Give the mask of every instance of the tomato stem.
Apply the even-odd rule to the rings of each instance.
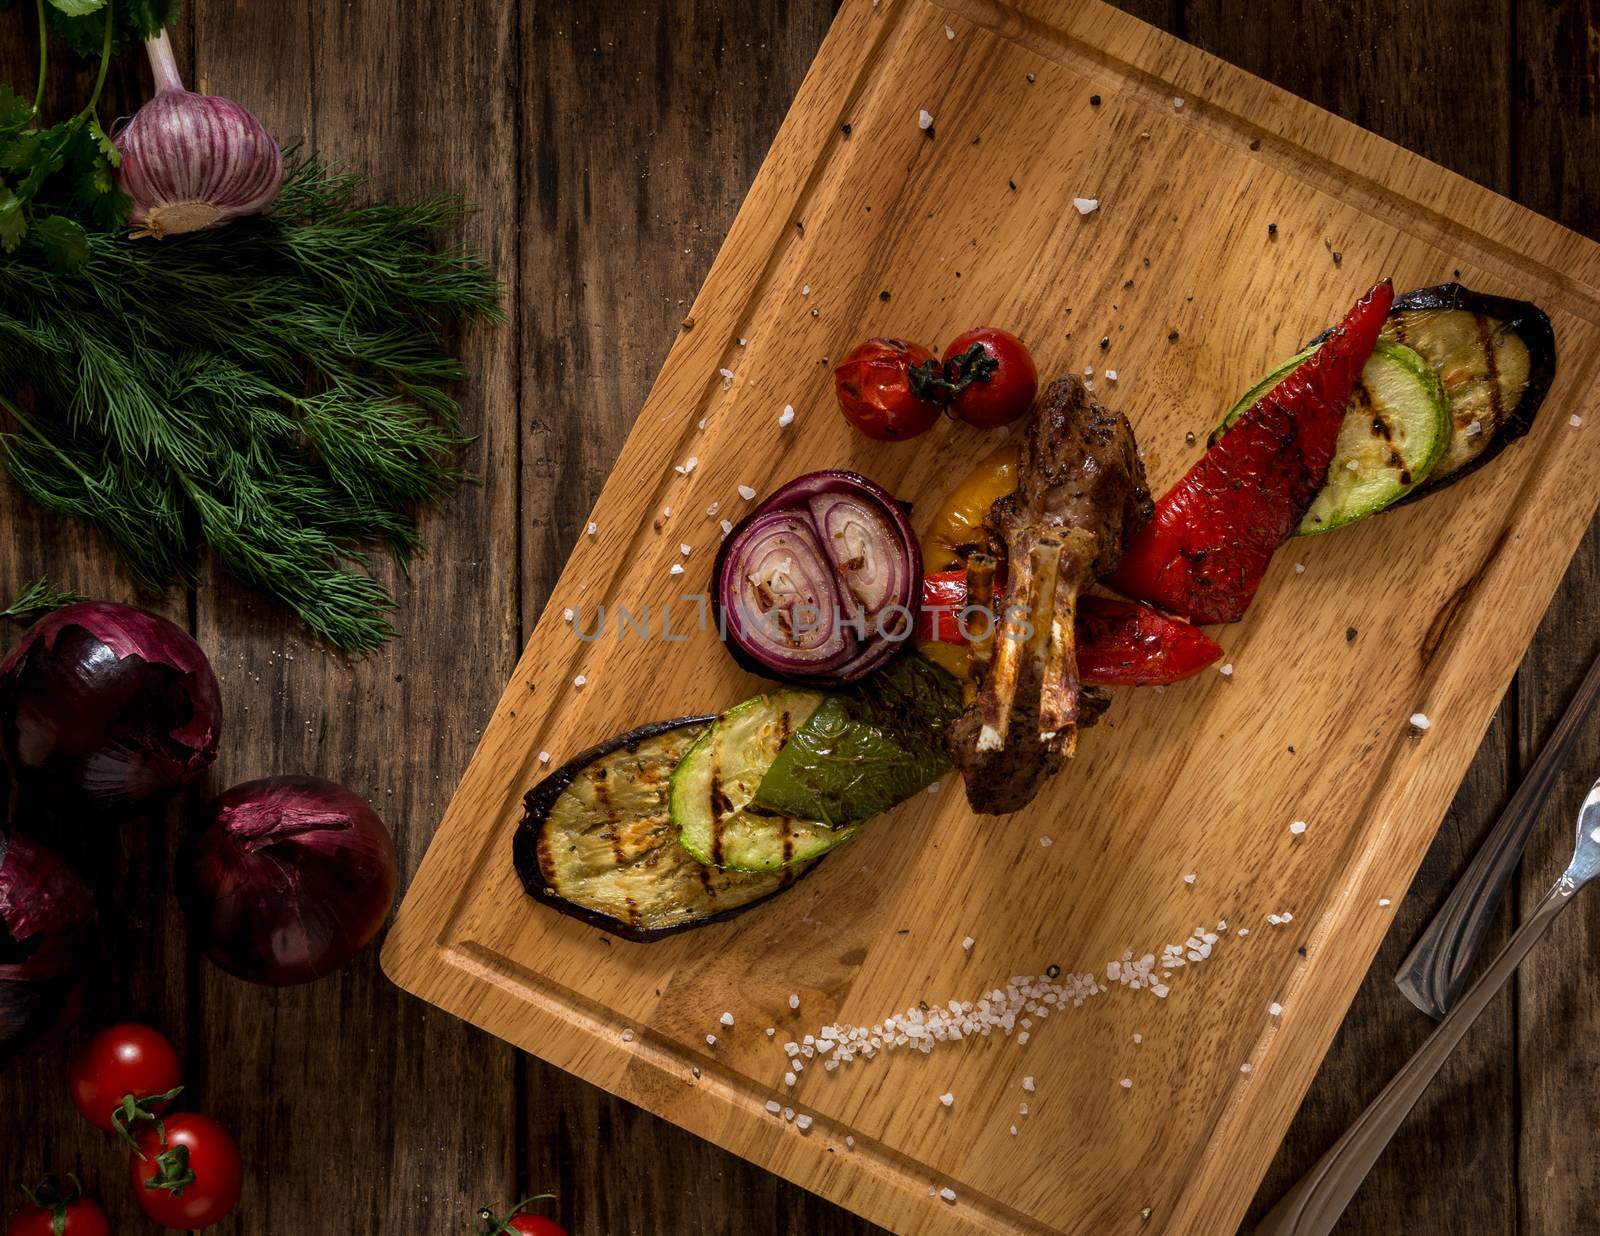
[[[189,1163],[189,1148],[181,1144],[167,1148],[155,1160],[160,1171],[143,1182],[146,1188],[166,1190],[172,1197],[181,1197],[183,1190],[196,1182],[197,1178]]]
[[[137,1098],[131,1094],[125,1094],[111,1116],[114,1129],[134,1150],[142,1160],[147,1158],[139,1147],[131,1130],[133,1126],[144,1123],[153,1123],[164,1146],[166,1138],[164,1124],[153,1109],[154,1104],[170,1104],[182,1091],[184,1087],[180,1085],[163,1094]]]
[[[959,393],[974,383],[987,384],[1001,362],[980,343],[975,343],[966,351],[944,363],[934,357],[908,370],[908,380],[914,395],[947,407]]]
[[[478,1213],[479,1220],[486,1224],[477,1236],[520,1236],[516,1229],[510,1226],[510,1220],[534,1203],[543,1200],[553,1200],[558,1196],[552,1192],[531,1196],[515,1204],[503,1217],[495,1214],[487,1207],[481,1208]]]

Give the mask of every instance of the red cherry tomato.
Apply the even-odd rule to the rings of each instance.
[[[951,400],[951,409],[960,419],[977,428],[995,428],[1016,421],[1031,409],[1037,390],[1037,370],[1022,340],[1005,331],[987,327],[969,331],[952,341],[943,356],[946,379],[956,388]]]
[[[836,391],[843,414],[858,431],[875,440],[896,441],[912,438],[931,428],[942,412],[936,390],[926,384],[942,379],[939,362],[928,349],[901,339],[873,338],[857,346],[835,368]]]
[[[525,1236],[568,1236],[566,1230],[552,1219],[541,1215],[519,1214],[511,1217],[507,1223],[510,1229]]]
[[[182,1113],[164,1119],[165,1138],[157,1128],[146,1128],[137,1135],[138,1152],[129,1154],[130,1178],[138,1204],[148,1217],[165,1227],[191,1231],[213,1225],[231,1212],[239,1200],[242,1184],[242,1163],[234,1138],[225,1128],[208,1118],[194,1113]]]
[[[179,1061],[169,1041],[152,1027],[134,1023],[113,1024],[96,1034],[75,1058],[70,1070],[69,1085],[72,1101],[85,1118],[96,1127],[110,1132],[117,1127],[113,1117],[121,1111],[124,1096],[131,1096],[138,1102],[164,1095],[181,1084]],[[159,1113],[168,1105],[165,1101],[142,1103],[148,1111]]]
[[[69,1176],[69,1185],[64,1189],[54,1177],[48,1178],[35,1190],[27,1192],[28,1202],[12,1214],[5,1230],[7,1236],[111,1236],[110,1220],[103,1208],[92,1199],[83,1198],[76,1178]]]
[[[525,1213],[525,1209],[537,1202],[552,1199],[554,1194],[542,1194],[526,1199],[515,1206],[504,1216],[498,1215],[488,1208],[481,1209],[477,1214],[482,1225],[478,1230],[478,1236],[568,1236],[564,1228],[552,1219],[545,1216]]]

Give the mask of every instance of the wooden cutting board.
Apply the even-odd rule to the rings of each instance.
[[[384,950],[388,974],[415,994],[885,1225],[905,1232],[1232,1233],[1359,982],[1600,497],[1600,408],[1593,397],[1600,312],[1600,247],[1093,0],[846,1],[691,312],[435,838]],[[1157,493],[1186,468],[1231,400],[1387,273],[1399,289],[1449,280],[1539,302],[1555,321],[1561,369],[1535,431],[1492,466],[1424,501],[1281,551],[1246,621],[1220,632],[1232,668],[1159,693],[1123,692],[1067,771],[1023,814],[975,819],[953,781],[876,822],[793,890],[729,922],[646,946],[620,942],[529,900],[509,861],[523,794],[546,770],[595,741],[653,719],[720,710],[759,689],[695,621],[720,526],[750,508],[739,496],[825,465],[858,468],[916,504],[931,504],[996,438],[946,423],[913,444],[873,445],[848,430],[833,405],[830,362],[867,334],[898,333],[936,345],[973,324],[1007,325],[1027,338],[1045,376],[1093,367],[1098,395],[1131,416]],[[1090,972],[1224,921],[1209,959],[1172,971],[1167,998],[1118,986],[1032,1024],[1026,1045],[1000,1034],[806,1072],[786,1088],[783,1045],[836,1020],[870,1025],[925,1001],[976,1000],[1014,975]],[[570,606],[589,629],[599,605],[651,612],[653,637],[580,641],[562,615]],[[810,1129],[767,1112],[771,1100],[813,1119]]]

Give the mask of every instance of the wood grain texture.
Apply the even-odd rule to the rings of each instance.
[[[744,923],[648,947],[621,946],[522,901],[504,854],[542,749],[562,753],[643,720],[735,701],[752,688],[702,632],[683,645],[579,644],[554,616],[540,622],[427,858],[384,956],[396,980],[537,1053],[874,1218],[913,1231],[1112,1231],[1155,1230],[1225,1232],[1240,1216],[1392,916],[1378,905],[1411,878],[1593,506],[1589,475],[1600,457],[1560,420],[1546,418],[1526,451],[1473,489],[1305,548],[1306,582],[1279,573],[1229,648],[1244,674],[1122,704],[1115,745],[1084,754],[1072,778],[1003,831],[976,826],[951,795],[902,810],[847,851],[859,865],[904,875],[866,885],[835,863]],[[1331,247],[1408,285],[1449,277],[1532,296],[1557,314],[1567,365],[1555,402],[1590,398],[1600,249],[1094,4],[1000,6],[845,5],[711,271],[547,609],[669,603],[681,539],[702,562],[716,542],[705,501],[731,502],[736,481],[767,490],[792,473],[848,459],[917,503],[935,498],[976,444],[948,426],[914,451],[866,448],[829,413],[827,359],[859,335],[889,329],[939,339],[976,317],[1018,324],[1048,372],[1083,364],[1105,333],[1158,489],[1183,468],[1193,389],[1236,389],[1317,327],[1305,305],[1350,299]],[[1004,1135],[1019,1061],[969,1048],[938,1069],[939,1084],[975,1097],[965,1122],[901,1100],[934,1084],[915,1060],[843,1071],[794,1100],[819,1120],[806,1138],[762,1112],[783,1065],[762,1035],[729,1033],[707,1051],[718,1008],[795,1033],[782,991],[799,989],[812,1026],[837,1015],[868,1022],[923,995],[941,1000],[1053,957],[1094,970],[1148,933],[1179,939],[1210,914],[1253,925],[1255,952],[1157,1007],[1119,1014],[1104,1000],[1049,1055],[1051,1078],[1074,1102],[1035,1101],[1027,1139]],[[1303,658],[1320,629],[1335,646],[1358,626],[1396,672],[1376,682],[1352,649]],[[1238,303],[1269,305],[1261,353],[1241,356],[1233,320]],[[954,944],[964,929],[1010,948],[970,958],[994,971],[974,979]],[[1134,1092],[1119,1091],[1132,1016],[1148,1032]],[[1315,843],[1289,846],[1285,812],[1316,815]],[[1177,878],[1184,867],[1215,874],[1204,909]],[[1261,919],[1294,901],[1296,928],[1260,935]],[[1103,208],[1087,222],[1059,205],[1092,190]],[[1404,731],[1414,707],[1436,719],[1422,742]],[[1359,588],[1372,559],[1388,562],[1385,589]],[[1140,1166],[1182,1162],[1186,1170],[1152,1182]],[[928,1200],[929,1183],[957,1185],[955,1205]],[[1058,851],[1035,848],[1047,827],[1072,839]],[[785,401],[801,413],[792,434],[775,427]],[[913,101],[936,117],[932,135],[915,129]],[[1159,821],[1164,848],[1137,844],[1148,822]],[[1172,733],[1206,734],[1205,744],[1173,746]],[[1542,534],[1542,552],[1502,552]],[[1293,690],[1268,667],[1293,663]],[[1269,218],[1281,237],[1264,261]],[[1070,1172],[1074,1190],[1044,1186]]]
[[[833,0],[639,0],[626,6],[557,0],[441,17],[431,5],[273,6],[190,0],[197,19],[178,39],[204,86],[245,97],[286,134],[306,134],[398,190],[464,186],[486,206],[473,234],[491,241],[521,317],[516,329],[469,339],[468,417],[498,436],[486,465],[495,497],[460,496],[428,528],[431,551],[417,567],[402,669],[384,659],[327,667],[299,633],[223,580],[207,578],[197,599],[174,593],[165,612],[227,636],[232,749],[223,778],[308,767],[363,785],[402,836],[405,881],[509,667],[546,598],[669,344],[833,14]],[[286,1160],[270,1151],[249,1203],[220,1233],[460,1231],[473,1209],[553,1186],[573,1236],[718,1232],[836,1236],[878,1229],[618,1098],[387,991],[366,962],[351,984],[276,999],[241,991],[189,954],[158,857],[176,838],[175,822],[163,832],[126,831],[127,865],[149,881],[126,892],[127,927],[90,1018],[137,1015],[162,1023],[187,1049],[198,1098],[237,1119],[258,1148],[271,1121],[293,1145]],[[1594,4],[1439,0],[1395,6],[1138,1],[1121,7],[1590,235],[1600,235]],[[1506,1231],[1509,1190],[1531,1236],[1570,1236],[1596,1211],[1588,1044],[1600,1035],[1600,1001],[1581,979],[1589,933],[1572,917],[1544,945],[1537,986],[1521,990],[1517,1014],[1491,1014],[1373,1177],[1340,1232],[1379,1236],[1410,1229],[1482,1236]],[[1328,1144],[1426,1028],[1390,987],[1392,968],[1504,799],[1517,745],[1528,755],[1582,672],[1600,566],[1591,536],[1540,629],[1520,691],[1501,709],[1261,1193],[1266,1202]],[[118,1232],[147,1231],[121,1184],[124,1157],[66,1104],[61,1078],[70,1041],[0,1075],[0,1208],[45,1167],[78,1168],[107,1201]],[[135,592],[94,534],[43,516],[0,485],[0,592],[43,571],[88,593],[131,601]],[[11,81],[33,63],[31,18],[0,15],[0,64]],[[127,113],[142,94],[142,64],[115,74],[112,112]],[[400,731],[430,736],[399,768],[372,750]],[[399,1100],[373,1099],[375,1052],[403,1075]],[[1551,807],[1550,828],[1564,838],[1577,786]],[[1521,1144],[1508,1166],[1506,1100]],[[414,136],[430,141],[419,159],[398,145]],[[470,653],[439,632],[469,630]],[[343,1167],[332,1175],[310,1162],[324,1154]],[[1591,742],[1574,767],[1600,765]]]

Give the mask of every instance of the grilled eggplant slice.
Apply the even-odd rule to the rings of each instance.
[[[1452,434],[1444,452],[1424,480],[1395,504],[1413,501],[1476,470],[1529,431],[1554,379],[1557,361],[1553,329],[1547,314],[1529,302],[1479,293],[1453,282],[1413,290],[1395,298],[1381,338],[1403,344],[1420,354],[1438,376],[1451,406]],[[1329,332],[1325,332],[1310,343],[1319,345]]]
[[[718,717],[698,716],[656,723],[618,736],[580,754],[536,785],[525,797],[525,815],[513,841],[514,861],[525,888],[537,900],[623,938],[642,942],[721,919],[786,888],[814,864],[800,864],[769,873],[752,874],[720,870],[697,863],[678,843],[677,829],[671,822],[668,798],[672,771]]]
[[[1472,472],[1529,430],[1555,376],[1556,356],[1553,330],[1547,314],[1528,302],[1476,293],[1454,282],[1408,292],[1396,298],[1382,336],[1407,345],[1422,356],[1438,375],[1451,405],[1453,426],[1451,441],[1423,484],[1407,498],[1417,497]]]

